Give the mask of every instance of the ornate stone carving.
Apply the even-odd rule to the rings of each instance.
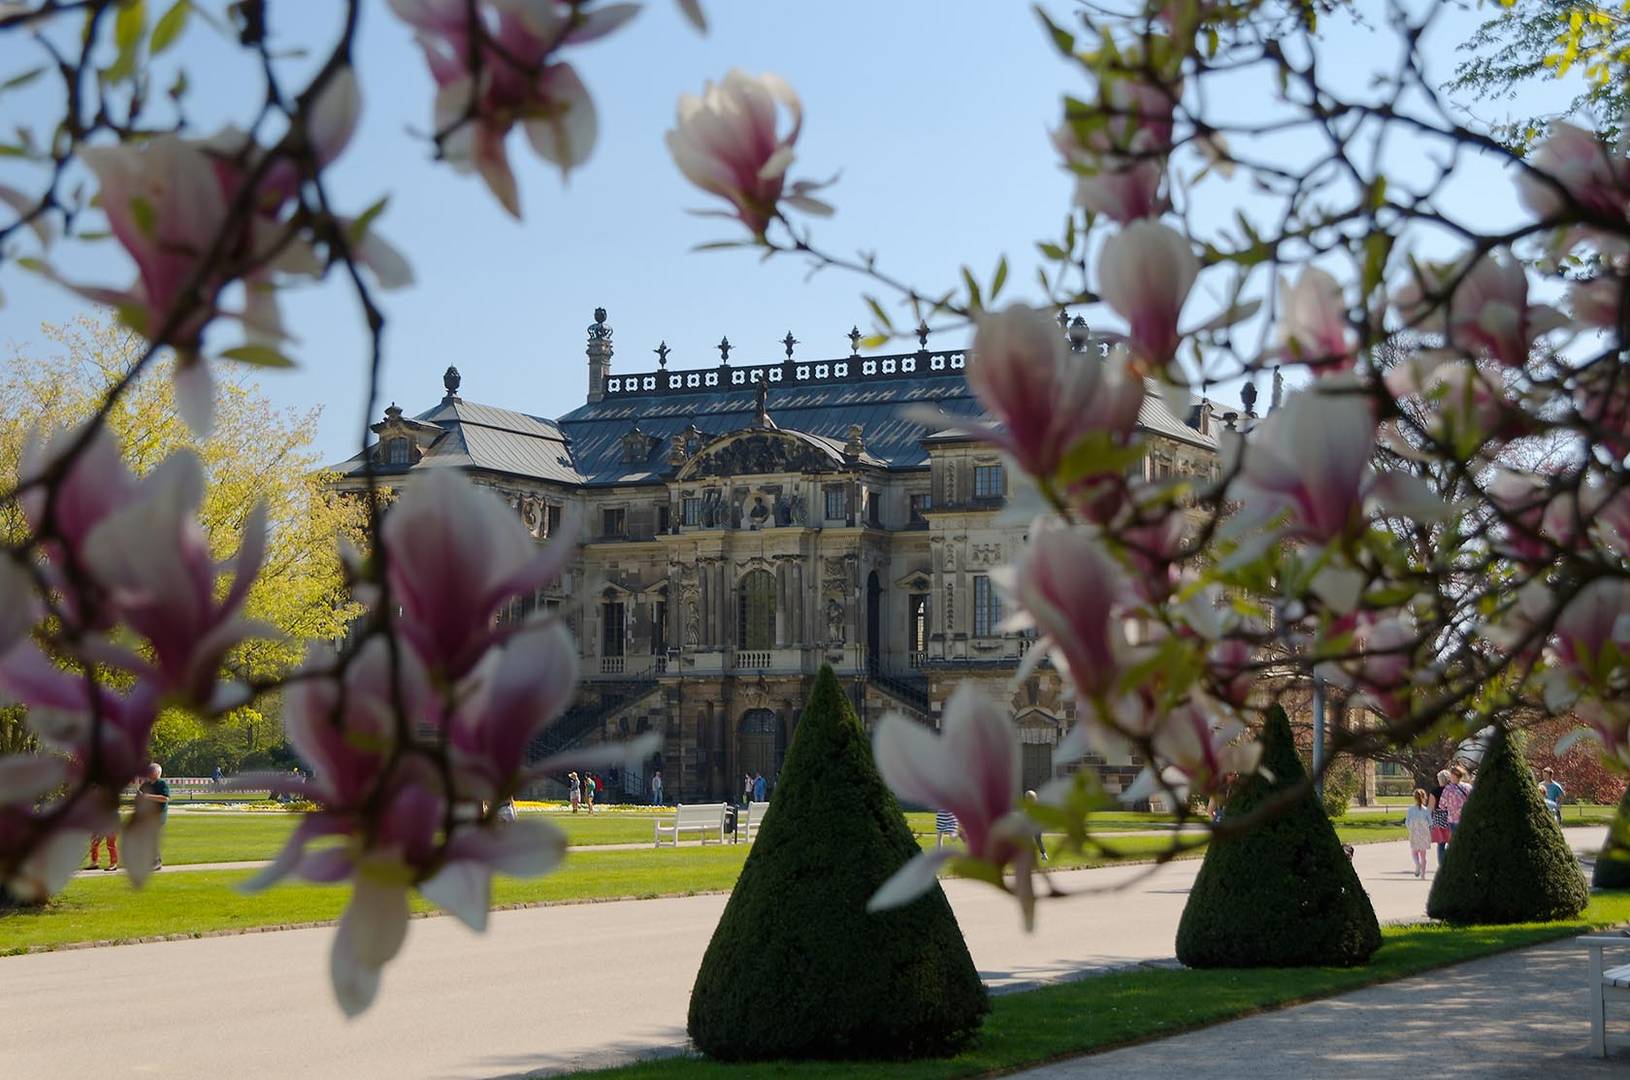
[[[793,436],[771,432],[758,432],[737,437],[696,457],[687,467],[687,476],[731,476],[786,472],[825,471],[832,468],[832,460],[815,447]]]
[[[999,565],[1002,561],[1003,548],[999,541],[989,543],[976,543],[971,546],[969,554],[969,564],[974,565],[981,565],[986,566]]]
[[[840,644],[845,640],[844,629],[844,604],[835,597],[829,599],[826,605],[825,612],[827,621],[828,641],[832,644]]]

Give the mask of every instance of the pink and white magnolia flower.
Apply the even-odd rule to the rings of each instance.
[[[1566,319],[1550,305],[1530,304],[1527,274],[1516,260],[1487,252],[1467,268],[1464,263],[1424,268],[1425,276],[1399,291],[1398,304],[1407,322],[1444,334],[1451,346],[1491,356],[1508,367],[1523,368],[1537,340],[1566,324]]]
[[[784,80],[773,74],[754,76],[733,68],[719,84],[706,83],[701,97],[684,93],[679,99],[676,125],[664,138],[678,169],[696,186],[731,203],[736,216],[760,239],[785,204],[808,213],[828,215],[833,208],[810,194],[825,185],[804,181],[787,184],[786,174],[794,160],[794,146],[801,131],[802,109],[798,96]],[[784,135],[777,134],[778,104],[791,115],[791,129]]]
[[[1630,160],[1609,146],[1592,132],[1571,123],[1557,121],[1552,124],[1550,134],[1538,147],[1529,163],[1534,171],[1522,170],[1516,181],[1520,199],[1530,212],[1541,218],[1551,218],[1562,214],[1566,205],[1563,193],[1593,213],[1622,221],[1630,212]]]
[[[48,749],[67,755],[69,776],[117,794],[149,761],[148,744],[159,710],[159,695],[151,683],[139,679],[127,694],[118,694],[101,684],[93,690],[85,678],[56,664],[32,641],[20,642],[0,658],[0,693],[6,701],[28,706],[27,724]]]
[[[1323,370],[1345,371],[1351,368],[1356,359],[1356,344],[1347,316],[1341,286],[1333,276],[1318,267],[1304,266],[1294,286],[1282,279],[1280,286],[1283,308],[1277,329],[1279,346],[1285,356]]]
[[[1630,654],[1630,581],[1615,577],[1602,577],[1590,581],[1571,599],[1556,621],[1553,654],[1559,666],[1584,684],[1606,687],[1613,673],[1622,669]]]
[[[461,796],[490,801],[503,797],[525,763],[525,751],[533,736],[560,714],[569,703],[576,683],[578,667],[576,644],[562,622],[553,621],[513,637],[502,650],[495,650],[470,678],[476,688],[460,701],[451,719],[449,743]]]
[[[575,522],[540,550],[514,513],[498,497],[449,470],[432,470],[408,485],[402,497],[386,513],[382,533],[392,594],[400,605],[399,632],[430,670],[443,678],[456,680],[470,671],[490,647],[514,631],[493,626],[493,614],[513,597],[530,593],[557,578],[575,553]]]
[[[1108,133],[1100,129],[1090,144],[1083,144],[1067,122],[1052,134],[1052,140],[1068,168],[1076,177],[1075,202],[1086,210],[1122,224],[1143,218],[1157,218],[1170,207],[1164,189],[1165,167],[1164,148],[1150,130],[1138,130],[1121,153],[1113,148]]]
[[[1477,362],[1437,350],[1419,352],[1387,372],[1383,382],[1396,399],[1419,398],[1426,407],[1423,411],[1428,433],[1455,451],[1473,453],[1482,450],[1489,440],[1510,440],[1527,433],[1532,424],[1526,413],[1509,400],[1496,376],[1479,368]]]
[[[1130,324],[1128,343],[1135,357],[1150,369],[1163,370],[1170,363],[1182,338],[1178,329],[1179,316],[1199,273],[1199,263],[1187,239],[1169,226],[1142,218],[1124,226],[1104,242],[1098,266],[1099,291],[1104,300]]]
[[[218,704],[217,676],[226,653],[246,637],[264,632],[239,614],[262,564],[266,540],[266,508],[258,503],[247,517],[240,549],[228,564],[234,572],[231,586],[218,598],[215,581],[222,568],[210,554],[207,536],[196,517],[204,492],[203,466],[191,452],[178,451],[141,480],[129,503],[97,524],[85,541],[85,562],[94,577],[107,589],[117,612],[153,649],[151,676],[162,689],[197,707]],[[146,665],[138,665],[137,674],[146,674]]]
[[[1024,471],[1040,478],[1053,475],[1070,449],[1091,435],[1102,434],[1116,447],[1132,442],[1144,393],[1142,381],[1128,372],[1118,354],[1106,358],[1071,352],[1053,319],[1039,311],[1019,304],[981,317],[967,364],[967,380],[973,392],[1003,427],[990,436],[1010,454]]]
[[[1083,695],[1098,697],[1111,695],[1126,664],[1128,648],[1123,613],[1132,600],[1125,571],[1106,550],[1098,537],[1085,527],[1037,526],[1016,562],[998,578],[1021,611],[1010,621],[1013,626],[1033,625],[1043,636],[1032,651],[1038,657],[1050,653],[1071,684]]]
[[[433,109],[439,149],[457,171],[477,171],[503,207],[516,218],[520,216],[519,194],[505,146],[509,133],[519,123],[535,153],[568,173],[588,159],[597,138],[598,122],[594,103],[572,64],[553,59],[564,46],[592,41],[619,29],[640,10],[636,3],[612,3],[585,9],[556,0],[479,0],[471,6],[464,0],[389,0],[397,16],[413,28],[438,88]]]
[[[1257,426],[1243,451],[1243,465],[1230,487],[1230,496],[1243,504],[1242,517],[1258,523],[1288,512],[1287,531],[1293,536],[1325,543],[1351,530],[1361,519],[1364,498],[1372,477],[1370,462],[1377,428],[1369,404],[1356,395],[1335,395],[1311,389],[1296,392]]]
[[[1181,798],[1194,791],[1206,795],[1221,789],[1230,776],[1254,772],[1261,758],[1261,745],[1254,740],[1240,738],[1247,733],[1244,725],[1203,699],[1195,697],[1157,719],[1150,742],[1156,760],[1122,795],[1123,801],[1134,802],[1148,797],[1163,786],[1174,789]],[[1156,769],[1165,785],[1156,781]]]
[[[1630,453],[1630,376],[1615,363],[1606,367],[1599,364],[1580,378],[1575,390],[1574,398],[1579,418],[1592,427],[1589,436],[1616,457],[1621,458]]]
[[[1630,335],[1630,278],[1604,274],[1585,281],[1574,281],[1568,288],[1569,309],[1577,322],[1604,330],[1618,329],[1623,334]]]
[[[1030,886],[1030,869],[1033,864],[1032,825],[1019,808],[1021,771],[1018,731],[1009,716],[971,684],[961,683],[945,704],[939,734],[898,714],[889,714],[878,724],[873,743],[878,770],[889,787],[904,801],[953,812],[961,828],[967,857],[999,869],[1014,863],[1016,875],[1014,890],[1022,905],[1028,927],[1033,921],[1034,898]],[[963,854],[956,848],[940,848],[919,853],[893,874],[868,901],[867,911],[887,910],[908,904],[935,887],[938,870]]]

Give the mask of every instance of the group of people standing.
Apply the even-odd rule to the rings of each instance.
[[[1405,820],[1416,878],[1425,878],[1428,848],[1436,846],[1437,866],[1441,869],[1447,848],[1458,828],[1465,805],[1472,789],[1470,773],[1463,764],[1456,762],[1437,773],[1436,784],[1430,789],[1418,788],[1413,792],[1414,803],[1406,814]]]
[[[744,774],[744,783],[741,806],[746,806],[753,802],[765,802],[767,791],[767,784],[762,774],[749,774]]]
[[[568,783],[569,799],[572,813],[578,814],[580,807],[590,814],[594,813],[594,801],[596,793],[601,784],[597,777],[585,771],[580,777],[576,771],[568,772]]]
[[[157,812],[162,822],[167,816],[167,806],[170,796],[169,783],[162,778],[162,766],[156,762],[150,764],[145,775],[137,780],[136,803],[136,814]],[[88,871],[100,869],[100,850],[105,840],[110,861],[105,869],[112,872],[119,868],[118,837],[116,833],[94,834],[90,842]],[[154,870],[161,869],[163,864],[161,856],[155,853]]]

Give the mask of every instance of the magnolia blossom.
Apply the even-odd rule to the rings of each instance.
[[[1350,634],[1350,647],[1344,650],[1358,653],[1356,658],[1322,662],[1316,668],[1318,675],[1331,685],[1359,691],[1366,702],[1384,716],[1395,720],[1408,714],[1408,694],[1416,664],[1414,650],[1419,636],[1406,614],[1366,612],[1340,618],[1328,629],[1327,634]]]
[[[225,654],[245,637],[260,632],[257,626],[239,615],[265,554],[266,512],[263,502],[253,507],[245,523],[242,544],[229,564],[234,573],[231,586],[217,598],[216,579],[220,568],[210,554],[207,537],[196,516],[205,489],[202,465],[190,451],[179,451],[143,478],[126,505],[97,524],[85,541],[84,557],[91,574],[107,589],[118,615],[148,641],[154,655],[150,671],[160,686],[189,703],[208,706],[216,696],[217,674]],[[140,664],[137,673],[147,673],[147,664]]]
[[[483,667],[471,676],[477,687],[460,701],[451,719],[450,742],[461,794],[475,799],[496,800],[505,793],[505,786],[523,769],[528,742],[568,706],[577,678],[577,648],[569,632],[560,621],[551,622],[512,638],[506,648],[489,654]]]
[[[1120,796],[1124,802],[1137,802],[1165,788],[1174,790],[1179,798],[1187,798],[1192,791],[1207,794],[1220,790],[1231,776],[1254,772],[1261,758],[1261,745],[1253,740],[1241,738],[1247,733],[1243,723],[1217,710],[1214,704],[1197,697],[1162,715],[1150,714],[1150,744],[1156,759]]]
[[[1067,123],[1052,134],[1053,143],[1070,171],[1076,175],[1075,201],[1085,209],[1123,224],[1142,218],[1157,218],[1170,206],[1164,191],[1165,170],[1164,151],[1151,131],[1141,129],[1129,140],[1124,153],[1114,151],[1108,132],[1098,128],[1088,143],[1081,142],[1073,128]]]
[[[1598,138],[1595,133],[1567,122],[1557,121],[1552,124],[1549,136],[1541,143],[1517,178],[1518,193],[1525,207],[1539,218],[1550,218],[1561,214],[1567,205],[1563,193],[1592,213],[1623,221],[1630,211],[1630,161]]]
[[[622,26],[638,12],[638,4],[615,3],[586,8],[551,0],[389,0],[396,15],[413,28],[437,87],[433,112],[441,154],[459,171],[476,170],[507,212],[520,217],[518,189],[504,148],[510,131],[520,123],[536,154],[568,173],[589,158],[598,133],[594,103],[572,64],[552,59],[563,46],[597,40]]]
[[[540,550],[514,513],[494,494],[480,490],[450,470],[431,470],[408,485],[400,500],[386,513],[382,533],[392,594],[401,607],[400,633],[430,669],[453,680],[469,672],[488,649],[512,631],[492,625],[495,612],[513,597],[529,594],[557,578],[573,555],[575,528],[568,527]]]
[[[1376,427],[1369,405],[1362,397],[1305,390],[1292,395],[1256,427],[1243,451],[1243,464],[1229,491],[1242,504],[1241,517],[1258,523],[1288,512],[1290,534],[1324,543],[1350,530],[1360,519],[1365,493],[1371,477],[1370,463]]]
[[[1018,731],[1010,718],[971,684],[964,683],[946,700],[939,734],[898,714],[889,714],[879,723],[874,738],[874,752],[880,774],[893,791],[905,801],[952,812],[960,825],[968,857],[998,868],[1014,864],[1016,875],[1014,889],[1024,910],[1027,926],[1032,922],[1034,901],[1029,872],[1033,864],[1032,825],[1018,808],[1021,776]],[[917,854],[886,881],[867,904],[869,912],[907,905],[935,886],[937,871],[960,854],[955,848],[938,848]]]
[[[1426,406],[1420,411],[1428,434],[1460,453],[1469,454],[1483,449],[1487,440],[1509,440],[1525,434],[1532,425],[1527,414],[1510,402],[1494,374],[1481,370],[1476,362],[1437,350],[1422,350],[1389,371],[1384,378],[1387,389],[1398,399],[1416,397]]]
[[[1599,363],[1579,379],[1574,396],[1580,419],[1591,426],[1590,437],[1619,459],[1630,453],[1630,375],[1616,362],[1606,366]]]
[[[1125,664],[1128,646],[1122,614],[1131,599],[1124,569],[1109,555],[1098,538],[1085,527],[1037,526],[1016,562],[998,577],[1022,612],[1011,621],[1014,626],[1033,625],[1044,636],[1032,651],[1037,658],[1049,653],[1079,693],[1091,696],[1110,695]]]
[[[0,657],[0,692],[6,700],[28,706],[27,725],[49,749],[68,755],[70,776],[117,794],[148,763],[147,746],[161,704],[158,692],[152,683],[139,679],[128,693],[118,694],[102,683],[94,686],[80,674],[69,672],[46,656],[35,643],[25,640]]]
[[[1315,267],[1305,265],[1294,286],[1282,280],[1280,285],[1283,309],[1277,330],[1281,351],[1292,359],[1313,364],[1322,369],[1345,370],[1352,367],[1357,354],[1351,328],[1348,324],[1341,286],[1332,275]]]
[[[1463,263],[1425,269],[1426,276],[1400,291],[1398,301],[1406,320],[1430,331],[1443,333],[1452,346],[1491,356],[1508,367],[1523,368],[1537,339],[1567,324],[1562,314],[1548,305],[1529,303],[1527,274],[1521,265],[1509,257],[1486,253],[1468,266]]]
[[[733,68],[719,84],[706,83],[701,96],[682,94],[678,102],[676,126],[664,136],[671,154],[680,171],[695,185],[732,203],[735,215],[760,239],[784,203],[808,213],[831,214],[831,207],[809,193],[825,185],[800,180],[788,186],[785,174],[794,161],[794,146],[801,130],[802,108],[798,96],[784,80],[773,74],[753,76]],[[777,135],[778,105],[785,108],[791,117],[791,129],[784,135]]]
[[[1102,434],[1115,446],[1126,446],[1133,438],[1144,393],[1142,381],[1129,373],[1118,354],[1104,359],[1071,351],[1052,319],[1036,309],[1016,305],[980,318],[966,370],[969,385],[988,411],[1001,422],[1001,430],[992,434],[1026,472],[1039,477],[1052,477],[1071,448],[1092,435]]]
[[[1156,221],[1141,219],[1127,224],[1105,241],[1100,255],[1098,271],[1099,292],[1105,301],[1131,325],[1127,341],[1136,357],[1151,368],[1164,369],[1174,356],[1179,343],[1178,318],[1198,275],[1199,264],[1186,238],[1171,228]]]
[[[1627,307],[1630,303],[1630,279],[1608,275],[1602,275],[1587,280],[1572,282],[1568,287],[1569,308],[1575,320],[1586,325],[1609,330],[1617,328],[1630,336],[1630,317],[1627,313]]]
[[[1571,599],[1556,621],[1553,654],[1562,668],[1586,684],[1606,685],[1611,673],[1622,668],[1624,660],[1630,656],[1630,581],[1617,577],[1592,579]]]

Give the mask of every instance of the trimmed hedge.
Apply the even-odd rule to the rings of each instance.
[[[1592,879],[1593,886],[1600,889],[1619,889],[1630,888],[1630,788],[1620,802],[1606,841],[1595,863]]]
[[[1426,909],[1430,917],[1456,923],[1485,924],[1550,921],[1575,917],[1589,902],[1589,890],[1577,860],[1525,764],[1515,736],[1498,731],[1483,760],[1457,830],[1431,888]]]
[[[1310,789],[1273,818],[1240,835],[1216,839],[1209,846],[1184,910],[1176,938],[1178,960],[1192,968],[1229,968],[1363,965],[1382,944],[1375,912],[1326,813]],[[1243,777],[1225,806],[1224,819],[1244,817],[1270,798],[1306,780],[1286,714],[1277,705],[1269,713],[1262,733],[1264,774]]]
[[[907,907],[874,915],[865,912],[866,901],[887,878],[920,851],[897,803],[876,770],[867,737],[829,666],[823,668],[799,720],[768,813],[700,966],[689,1006],[688,1031],[702,1053],[721,1060],[903,1058],[945,1053],[967,1041],[989,1009],[987,997],[947,900],[939,886]]]

